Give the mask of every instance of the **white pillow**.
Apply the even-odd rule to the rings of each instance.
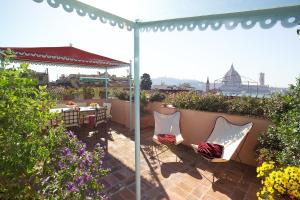
[[[177,112],[173,114],[165,115],[154,111],[155,127],[153,139],[157,140],[157,135],[160,134],[171,134],[175,135],[176,139],[176,145],[184,141],[181,135],[179,123],[180,117],[180,112]]]

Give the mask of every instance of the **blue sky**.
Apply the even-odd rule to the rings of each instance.
[[[141,32],[141,73],[147,72],[153,77],[165,76],[179,78],[196,79],[205,82],[208,75],[211,81],[222,77],[233,63],[237,71],[243,76],[258,80],[259,71],[266,73],[266,84],[279,87],[284,87],[294,82],[295,78],[300,75],[300,38],[296,33],[297,28],[285,29],[277,24],[273,29],[263,30],[258,26],[250,30],[244,30],[239,27],[230,31],[223,29],[216,31],[211,30],[190,32],[186,31],[178,32]],[[124,61],[132,60],[133,52],[133,33],[103,24],[98,21],[93,21],[86,17],[80,17],[74,13],[67,13],[61,8],[53,9],[46,3],[37,4],[31,0],[0,0],[0,24],[1,28],[0,35],[0,46],[67,46],[70,42],[76,47],[92,52]],[[154,2],[155,8],[162,8],[153,10],[153,17],[163,17],[167,18],[176,15],[176,11],[181,16],[188,16],[196,12],[194,8],[198,6],[198,1],[190,0],[187,7],[177,4],[172,4],[173,12],[167,12],[166,7],[171,6],[171,1],[167,0],[159,5]],[[130,9],[124,9],[125,3],[118,4],[114,0],[102,5],[104,9],[118,13],[122,16],[132,18],[139,16],[134,12],[135,6]],[[50,68],[51,78],[56,78],[58,74],[79,72],[74,69],[67,68],[59,69]],[[145,14],[146,18],[151,18],[149,5],[139,3],[142,12],[148,10]],[[249,1],[230,1],[230,3],[239,2],[235,5],[246,5],[255,8]],[[299,3],[300,1],[278,1],[273,0],[274,6],[281,2]],[[111,72],[126,75],[126,70],[116,70]],[[81,73],[95,73],[95,71],[80,70]],[[263,2],[255,6],[264,7]],[[218,8],[211,11],[218,12]],[[220,2],[217,8],[222,7]],[[206,11],[203,7],[202,12]]]

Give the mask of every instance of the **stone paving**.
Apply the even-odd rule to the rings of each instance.
[[[141,170],[141,191],[142,199],[175,200],[179,200],[183,199],[192,200],[200,199],[205,200],[223,200],[227,199],[246,200],[251,200],[256,199],[256,193],[259,188],[259,183],[256,177],[255,168],[250,166],[231,161],[227,163],[211,163],[195,154],[193,150],[183,145],[176,146],[165,151],[163,146],[156,145],[152,140],[153,129],[146,129],[141,131],[141,148],[140,152],[141,160],[140,166]],[[130,134],[128,129],[118,124],[112,123],[108,143],[108,155],[105,161],[106,165],[111,168],[111,173],[102,180],[105,187],[105,191],[111,200],[128,200],[135,199],[134,152],[134,135]],[[92,148],[95,143],[94,139],[84,139],[82,134],[80,138],[87,143],[89,148]]]

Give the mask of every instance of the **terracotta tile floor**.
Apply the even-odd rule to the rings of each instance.
[[[256,177],[255,168],[232,161],[227,163],[210,163],[196,155],[190,148],[180,145],[166,151],[157,156],[156,154],[163,151],[161,146],[154,145],[152,139],[153,129],[146,129],[141,131],[141,149],[140,153],[141,159],[141,189],[142,199],[161,199],[179,200],[183,199],[192,200],[196,199],[211,200],[231,199],[242,200],[249,200],[256,199],[255,195],[259,187]],[[108,154],[105,160],[105,164],[111,168],[111,174],[103,179],[103,183],[106,187],[105,191],[112,200],[128,200],[135,199],[134,153],[134,135],[129,133],[129,130],[118,124],[112,123],[111,126],[110,137],[108,141]],[[96,142],[92,137],[86,138],[81,134],[80,138],[86,142],[89,148],[93,148]]]

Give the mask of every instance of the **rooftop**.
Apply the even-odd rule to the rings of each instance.
[[[141,157],[141,189],[142,199],[170,199],[174,200],[185,199],[216,199],[231,199],[244,200],[256,199],[256,193],[259,187],[258,181],[256,178],[255,168],[250,166],[233,161],[226,163],[211,163],[201,158],[197,158],[195,153],[188,147],[180,145],[168,150],[157,156],[157,153],[164,150],[159,147],[152,141],[153,131],[152,127],[141,131],[141,149],[140,153]],[[105,159],[105,165],[111,169],[111,174],[107,176],[103,179],[103,183],[106,187],[105,191],[111,199],[125,200],[135,199],[134,152],[134,135],[130,134],[128,129],[121,125],[116,123],[112,123],[108,140],[108,154]],[[96,142],[94,137],[88,137],[87,132],[80,130],[79,138],[88,144],[88,148],[92,149]]]

